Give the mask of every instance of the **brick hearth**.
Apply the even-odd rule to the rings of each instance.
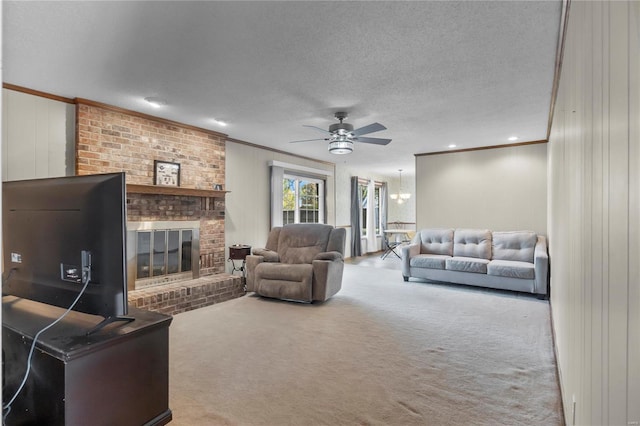
[[[130,305],[142,309],[173,315],[207,306],[245,295],[244,287],[241,277],[224,273],[202,277],[197,279],[149,287],[138,290],[128,291],[128,300]]]

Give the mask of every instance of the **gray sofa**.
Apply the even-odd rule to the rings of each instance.
[[[402,246],[402,273],[405,281],[412,277],[436,281],[462,284],[523,292],[536,294],[540,298],[547,298],[547,289],[549,261],[547,250],[546,238],[529,231],[495,232],[484,229],[422,229],[414,237],[409,245]]]
[[[341,289],[344,264],[343,258],[345,246],[346,230],[322,224],[292,224],[281,227],[274,227],[269,234],[265,248],[256,248],[246,259],[246,278],[247,290],[266,297],[308,302],[327,300]]]

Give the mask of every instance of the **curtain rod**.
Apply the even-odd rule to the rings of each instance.
[[[358,177],[359,184],[360,183],[368,183],[369,181],[373,181],[375,185],[376,184],[381,185],[385,183],[386,182],[378,181],[374,180],[365,178]]]

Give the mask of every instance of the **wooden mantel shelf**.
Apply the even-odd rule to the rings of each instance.
[[[231,191],[224,191],[200,189],[153,185],[127,184],[126,187],[128,193],[165,195],[188,196],[210,198],[224,198],[226,193]]]

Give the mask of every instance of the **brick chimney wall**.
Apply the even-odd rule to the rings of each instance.
[[[213,189],[214,184],[225,184],[225,145],[226,135],[173,122],[89,101],[76,99],[77,142],[76,147],[76,173],[79,175],[125,171],[128,184],[153,185],[154,169],[154,160],[180,163],[180,188]],[[200,230],[201,276],[220,273],[225,271],[224,222],[225,203],[223,198],[217,198],[127,193],[127,216],[129,221],[176,220],[200,220]]]

